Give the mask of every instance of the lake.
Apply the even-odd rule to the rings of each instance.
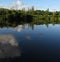
[[[56,62],[54,61],[59,62],[60,60],[60,24],[50,24],[46,25],[44,24],[38,25],[34,24],[36,25],[25,24],[23,25],[19,25],[15,27],[6,27],[0,28],[0,35],[1,35],[5,34],[3,35],[12,34],[19,44],[20,49],[21,53],[21,56],[16,57],[12,58],[5,58],[7,59],[3,58],[5,59],[1,58],[0,61],[1,62],[6,62],[4,61],[9,62],[14,62],[12,61],[19,62]]]

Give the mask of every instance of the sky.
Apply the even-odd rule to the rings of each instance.
[[[15,6],[15,4],[19,6],[19,7],[24,6],[22,7],[26,6],[24,7],[30,7],[34,6],[35,8],[36,9],[41,10],[39,9],[44,10],[45,10],[49,8],[50,11],[59,11],[60,9],[60,0],[0,0],[0,7],[7,7],[8,8],[12,6]]]

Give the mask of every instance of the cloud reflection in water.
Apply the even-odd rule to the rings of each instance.
[[[10,58],[8,57],[14,58],[12,57],[17,57],[21,56],[21,53],[18,42],[17,42],[13,36],[14,35],[8,34],[10,35],[0,35],[0,58]]]

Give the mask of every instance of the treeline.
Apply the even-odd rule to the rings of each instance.
[[[38,22],[41,23],[47,23],[45,24],[52,23],[60,23],[60,11],[57,11],[53,12],[49,11],[49,9],[45,10],[46,11],[42,10],[38,10],[34,11],[34,16],[35,16],[34,20],[36,20],[34,22],[38,24]],[[37,20],[38,20],[38,21],[37,22]]]
[[[1,8],[0,9],[0,25],[3,24],[11,25],[12,24],[19,24],[25,22],[23,23],[27,22],[30,23],[28,22],[32,22],[33,18],[33,16],[27,12],[26,12],[23,10],[12,10]]]
[[[58,11],[54,12],[50,12],[48,8],[46,11],[42,10],[34,10],[34,7],[33,7],[27,11],[26,12],[24,8],[21,10],[12,10],[1,8],[0,9],[0,25],[4,25],[4,24],[8,25],[12,25],[13,23],[13,25],[23,23],[37,23],[37,24],[41,23],[39,24],[44,23],[60,23],[60,12]]]

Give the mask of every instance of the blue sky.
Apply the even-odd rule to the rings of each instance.
[[[59,12],[60,8],[60,0],[20,0],[23,4],[30,7],[30,6],[34,6],[36,10],[37,9],[41,9],[46,10],[48,7],[51,11],[58,10]],[[0,0],[0,5],[7,6],[11,5],[12,2],[17,2],[17,0]]]

